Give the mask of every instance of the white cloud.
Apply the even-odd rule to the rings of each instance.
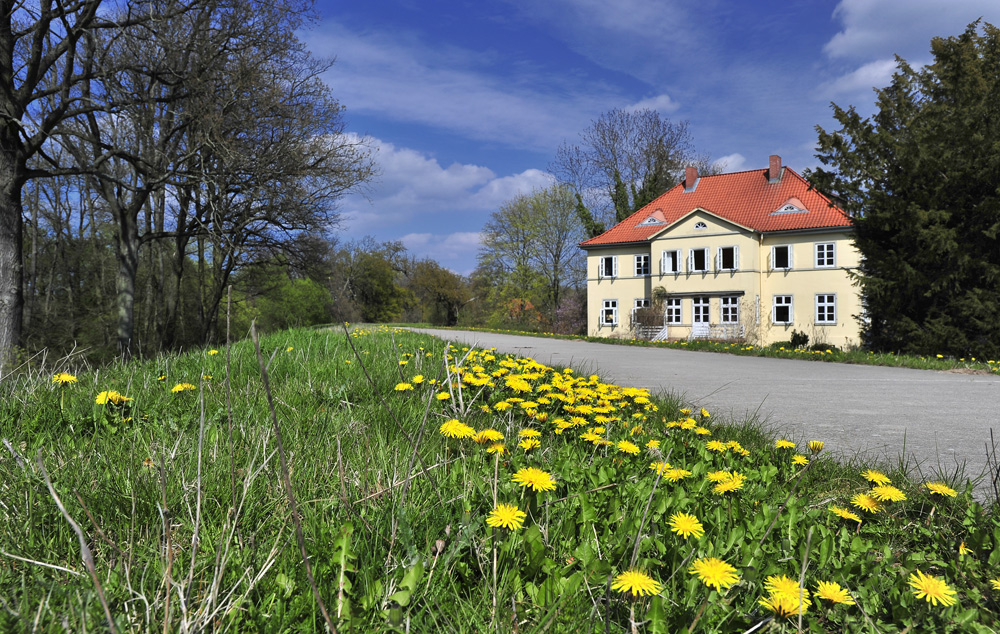
[[[832,58],[864,60],[898,54],[905,58],[928,55],[931,37],[959,35],[968,24],[981,17],[986,21],[997,24],[1000,19],[1000,4],[995,0],[842,0],[832,14],[842,22],[843,28],[824,47],[824,52]]]
[[[428,258],[460,275],[469,275],[472,271],[476,257],[481,244],[480,234],[476,232],[456,232],[448,234],[424,233],[413,233],[405,235],[399,239],[414,257],[420,259]]]
[[[713,162],[713,166],[718,169],[722,169],[725,173],[729,173],[741,171],[746,162],[746,158],[741,154],[737,153],[733,153],[722,157]]]
[[[661,94],[650,98],[644,99],[630,106],[623,108],[628,111],[636,111],[646,109],[655,110],[664,113],[670,113],[679,109],[680,105],[669,96],[665,94]]]
[[[868,63],[852,71],[820,86],[820,92],[831,97],[846,94],[852,94],[860,92],[869,92],[875,87],[880,88],[886,86],[890,83],[892,75],[896,69],[896,59],[884,59]]]

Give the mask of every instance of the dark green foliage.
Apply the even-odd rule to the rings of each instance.
[[[355,277],[351,281],[351,288],[356,303],[361,312],[362,320],[370,322],[387,322],[398,318],[404,310],[415,302],[412,292],[398,285],[395,279],[395,273],[389,261],[375,253],[366,253],[360,256]]]
[[[605,224],[595,220],[589,209],[588,210],[579,193],[576,194],[577,204],[575,210],[581,222],[588,237],[593,238],[605,232]]]
[[[620,172],[616,169],[614,172],[614,184],[612,201],[614,205],[616,222],[620,222],[627,218],[633,211],[632,206],[630,202],[628,189],[622,180]]]
[[[792,330],[790,342],[791,346],[795,348],[804,347],[808,345],[809,340],[809,336],[804,332],[800,332],[796,330]]]
[[[841,129],[832,133],[819,128],[819,158],[826,167],[810,175],[817,188],[832,193],[856,221],[855,242],[863,257],[858,279],[867,313],[862,323],[864,343],[878,351],[996,357],[1000,354],[1000,217],[1000,103],[1000,31],[992,25],[975,22],[959,37],[932,39],[933,65],[915,70],[900,58],[891,85],[878,91],[877,114],[864,119],[852,108],[833,107]]]
[[[424,320],[434,325],[453,326],[457,324],[459,311],[469,298],[466,284],[460,276],[442,267],[432,260],[423,260],[415,264],[409,279],[409,287],[414,292],[421,306]]]

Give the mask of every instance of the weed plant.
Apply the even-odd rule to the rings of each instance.
[[[952,482],[926,483],[827,458],[823,443],[770,437],[754,422],[722,421],[685,403],[492,351],[452,348],[428,336],[380,328],[358,328],[352,331],[289,331],[260,340],[268,390],[252,342],[72,375],[60,367],[5,378],[0,385],[0,632],[321,632],[325,631],[500,632],[994,632],[1000,605],[1000,517]]]

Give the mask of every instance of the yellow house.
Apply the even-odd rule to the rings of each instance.
[[[593,336],[675,339],[701,338],[739,340],[758,345],[790,340],[793,329],[809,335],[809,342],[842,346],[859,343],[860,297],[848,274],[859,265],[859,254],[851,241],[852,224],[848,216],[791,169],[782,166],[780,156],[772,155],[767,169],[699,177],[696,167],[686,168],[685,180],[601,235],[580,243],[587,253],[588,333]]]

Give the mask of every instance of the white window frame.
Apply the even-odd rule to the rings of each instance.
[[[740,296],[734,295],[732,296],[722,296],[720,299],[720,323],[727,324],[734,324],[739,323],[740,317]]]
[[[734,245],[730,246],[718,247],[716,261],[716,271],[739,271],[739,247]],[[723,251],[727,249],[733,249],[733,266],[728,268],[723,268]]]
[[[613,327],[618,325],[618,299],[605,299],[602,304],[602,308],[600,316],[600,326],[609,326]],[[610,311],[611,320],[609,322],[607,318],[609,314],[608,311]]]
[[[783,245],[775,245],[771,247],[770,264],[771,270],[789,270],[793,268],[793,250],[792,245],[788,244]],[[776,250],[783,248],[787,250],[787,267],[780,267],[776,266]]]
[[[651,275],[650,255],[646,254],[634,255],[634,273],[636,277],[645,277]]]
[[[689,249],[688,260],[688,273],[704,273],[709,271],[709,257],[708,248],[695,248],[693,249]],[[694,269],[695,257],[695,252],[702,251],[703,252],[704,260],[704,269]]]
[[[773,324],[780,325],[789,325],[794,323],[794,310],[793,295],[774,295],[772,301],[771,320]],[[777,321],[777,308],[788,306],[788,321]]]
[[[701,323],[710,324],[711,322],[710,311],[711,301],[709,296],[697,296],[692,298],[692,324]],[[698,313],[703,312],[698,309],[704,308],[703,314],[707,318],[701,321],[697,320]]]
[[[665,303],[665,324],[679,324],[683,323],[682,302],[681,298],[668,298]]]
[[[598,279],[612,278],[616,278],[618,274],[617,263],[617,256],[611,255],[613,256],[603,256],[598,259]],[[611,265],[611,274],[607,275],[607,264],[609,261]]]
[[[661,274],[677,274],[681,272],[682,262],[681,250],[667,250],[662,253],[660,265],[661,265]],[[673,267],[668,267],[668,259],[672,260]],[[669,254],[673,254],[673,258],[668,258]]]
[[[836,268],[836,242],[814,243],[814,263],[816,268]]]
[[[815,296],[815,323],[818,325],[835,325],[837,322],[837,298],[835,293],[817,293]]]

